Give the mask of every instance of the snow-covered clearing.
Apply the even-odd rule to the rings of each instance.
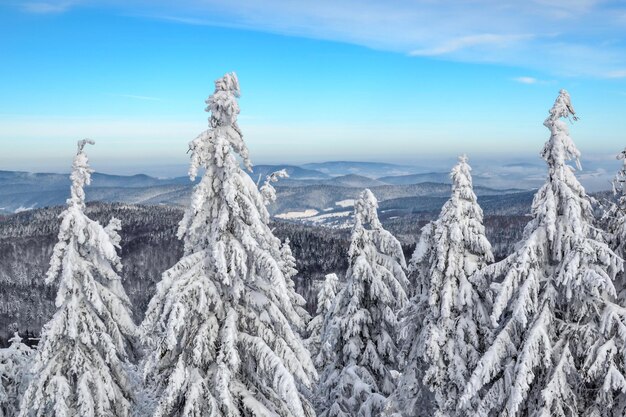
[[[319,213],[317,210],[311,209],[306,209],[308,210],[301,211],[282,213],[275,216],[277,218],[290,220],[288,219],[298,219],[311,217],[316,215]]]
[[[351,207],[354,206],[355,200],[353,199],[348,199],[344,200],[338,201],[334,204],[343,208],[347,207]]]

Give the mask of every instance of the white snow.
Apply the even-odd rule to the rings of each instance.
[[[27,211],[33,210],[36,206],[36,204],[33,205],[29,207],[27,207],[21,206],[15,209],[14,212],[16,214]]]
[[[311,209],[307,209],[303,211],[298,211],[283,213],[275,215],[276,218],[284,219],[286,220],[297,219],[308,218],[316,215],[319,213],[317,210]]]
[[[343,229],[351,227],[354,225],[352,211],[339,211],[337,212],[325,213],[312,216],[299,218],[298,220],[304,224],[308,225],[321,226],[337,229]]]
[[[319,223],[332,218],[343,217],[347,217],[351,215],[353,213],[350,211],[343,211],[339,212],[336,212],[323,214],[314,216],[309,219],[310,221],[317,222]]]
[[[343,208],[348,207],[350,207],[354,206],[355,202],[355,200],[353,199],[344,199],[346,200],[342,200],[335,202],[335,205],[339,206]]]

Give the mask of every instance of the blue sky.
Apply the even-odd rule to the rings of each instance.
[[[608,160],[626,145],[626,4],[622,1],[564,0],[360,1],[239,1],[185,0],[174,2],[156,0],[0,1],[0,168],[39,171],[67,171],[76,140],[88,136],[98,141],[90,153],[95,167],[107,172],[172,172],[167,167],[181,167],[187,160],[187,143],[206,126],[204,99],[212,92],[212,81],[227,71],[237,71],[242,87],[240,123],[255,163],[298,163],[329,160],[368,160],[415,163],[450,160],[463,151],[474,158],[515,160],[536,157],[548,134],[542,123],[560,88],[568,88],[581,119],[571,129],[573,138],[588,160]]]

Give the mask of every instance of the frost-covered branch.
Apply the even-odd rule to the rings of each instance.
[[[285,168],[281,170],[276,171],[267,176],[263,184],[260,188],[260,191],[266,202],[266,205],[270,204],[276,201],[276,191],[272,184],[277,182],[282,178],[288,178],[289,176]]]

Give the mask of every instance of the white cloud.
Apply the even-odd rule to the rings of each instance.
[[[494,46],[502,48],[520,41],[533,38],[533,35],[509,35],[487,34],[466,36],[449,40],[442,44],[433,48],[412,50],[409,54],[415,56],[433,56],[449,54],[460,50],[476,46]]]
[[[514,78],[514,81],[524,84],[534,84],[538,83],[538,80],[536,78],[532,77],[524,76],[520,76],[522,77],[518,77]]]
[[[56,1],[52,1],[44,2],[31,2],[29,1],[25,2],[21,5],[21,9],[26,12],[30,13],[41,14],[53,14],[65,12],[74,6],[79,3],[76,1]]]
[[[617,70],[611,71],[608,73],[606,75],[607,78],[626,78],[626,69],[624,70]]]
[[[447,0],[399,0],[384,2],[373,0],[317,0],[313,2],[285,0],[180,0],[84,0],[89,7],[105,7],[127,15],[157,18],[185,24],[222,26],[351,43],[376,49],[456,61],[495,63],[521,67],[560,75],[605,77],[609,74],[623,76],[622,68],[626,68],[626,53],[621,42],[611,42],[611,39],[624,39],[626,35],[624,20],[626,5],[622,0],[476,0],[469,1]],[[42,3],[26,3],[32,12],[61,11],[75,5],[74,0],[48,0]]]

